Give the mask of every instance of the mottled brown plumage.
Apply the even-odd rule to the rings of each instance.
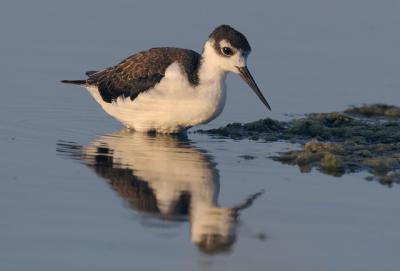
[[[86,81],[87,84],[97,86],[102,99],[106,102],[110,103],[121,96],[134,100],[140,93],[148,90],[156,85],[165,76],[165,72],[168,66],[175,62],[179,64],[188,77],[188,81],[193,85],[197,85],[199,81],[197,71],[200,64],[201,55],[191,50],[176,48],[170,48],[155,48],[135,54],[127,58],[117,65],[95,73],[88,72],[89,77]]]

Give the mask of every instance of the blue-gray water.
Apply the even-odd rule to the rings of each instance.
[[[381,102],[400,105],[400,34],[400,2],[395,0],[281,1],[196,1],[49,1],[1,1],[0,6],[0,70],[1,78],[0,121],[0,270],[7,270],[202,270],[242,270],[249,267],[258,270],[397,270],[399,265],[397,255],[400,248],[400,199],[398,185],[391,188],[363,180],[364,174],[346,175],[340,179],[316,173],[302,174],[294,167],[280,165],[266,157],[289,146],[283,143],[267,144],[243,141],[222,141],[192,134],[186,139],[131,139],[117,122],[107,116],[83,89],[59,84],[60,79],[80,79],[85,71],[111,65],[133,53],[153,46],[175,46],[200,50],[210,31],[219,24],[228,23],[246,34],[253,48],[248,64],[256,80],[270,101],[273,111],[268,113],[247,86],[236,76],[228,76],[228,100],[224,113],[207,127],[222,125],[228,122],[254,120],[262,117],[285,118],[285,114],[293,114],[340,110],[351,104]],[[195,194],[203,190],[215,197],[209,203],[225,222],[224,211],[241,203],[250,195],[265,189],[249,208],[241,211],[238,221],[229,221],[235,229],[235,241],[222,253],[203,253],[193,241],[193,226],[207,216],[200,211],[189,214],[184,205],[178,217],[166,217],[133,204],[131,197],[141,195],[144,203],[155,197],[151,193],[135,194],[112,185],[117,179],[123,184],[147,184],[159,183],[164,196],[180,192]],[[162,168],[163,160],[168,165],[192,169],[184,176]],[[146,162],[159,164],[158,171],[145,167]],[[150,149],[160,154],[152,158],[145,150]],[[197,179],[203,179],[205,186],[197,189]],[[252,155],[256,159],[244,160],[241,155]],[[102,143],[98,159],[99,150],[90,149]],[[93,168],[93,160],[101,164]],[[209,202],[198,197],[200,203]],[[112,151],[105,156],[100,152]]]

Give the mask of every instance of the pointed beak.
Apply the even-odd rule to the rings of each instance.
[[[245,67],[237,67],[238,71],[239,70],[241,78],[247,83],[258,97],[269,110],[271,110],[271,108],[268,103],[266,99],[258,87],[252,76],[247,67],[248,66],[243,66]]]

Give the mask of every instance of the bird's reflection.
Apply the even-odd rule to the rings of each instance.
[[[191,239],[203,252],[210,253],[229,251],[235,240],[239,211],[249,207],[252,203],[262,192],[251,195],[242,203],[232,208],[221,208],[217,202],[219,191],[219,174],[212,157],[201,150],[192,146],[191,142],[184,136],[151,135],[132,132],[128,130],[122,130],[96,139],[88,145],[83,147],[69,142],[59,142],[57,150],[59,154],[83,161],[88,166],[107,181],[110,185],[127,203],[129,207],[137,211],[146,213],[161,219],[184,221],[189,221],[191,228]]]

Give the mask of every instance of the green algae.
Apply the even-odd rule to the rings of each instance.
[[[322,143],[315,140],[311,140],[300,150],[295,150],[282,153],[272,158],[285,164],[294,165],[298,165],[302,172],[309,172],[312,168],[316,168],[323,173],[334,176],[339,177],[347,173],[351,173],[364,171],[368,171],[371,175],[366,178],[369,180],[376,180],[383,184],[390,185],[394,183],[400,183],[400,144],[377,144],[363,145],[336,143]]]
[[[344,111],[344,112],[349,114],[362,116],[365,117],[379,117],[396,118],[400,118],[400,108],[395,106],[383,104],[374,104],[372,105],[366,105],[358,107],[352,107]]]
[[[294,119],[284,122],[268,118],[244,124],[235,123],[216,129],[197,131],[217,137],[231,138],[237,140],[244,139],[257,140],[266,142],[285,141],[300,144],[303,148],[280,153],[270,158],[285,164],[297,165],[301,172],[309,172],[314,168],[326,174],[339,177],[345,174],[366,171],[370,173],[366,180],[375,180],[388,186],[394,183],[400,183],[400,122],[396,117],[400,111],[398,107],[375,104],[370,106],[353,107],[341,112],[309,114],[302,118]]]

